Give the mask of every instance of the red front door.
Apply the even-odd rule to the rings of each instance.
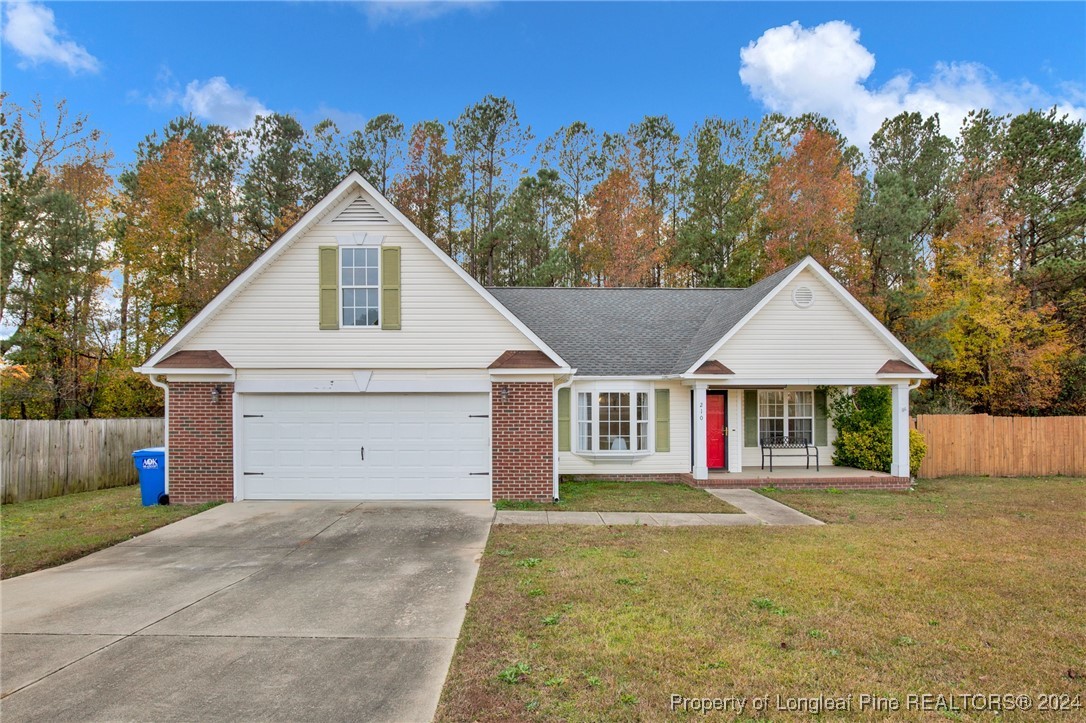
[[[726,466],[726,449],[725,438],[726,416],[726,394],[707,394],[706,435],[707,463],[708,468],[722,468]]]

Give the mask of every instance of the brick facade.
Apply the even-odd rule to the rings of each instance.
[[[598,481],[621,482],[638,482],[651,481],[695,485],[692,473],[620,474],[600,473],[602,474],[560,474],[561,481]]]
[[[705,480],[695,480],[691,473],[678,473],[676,474],[596,474],[560,475],[561,481],[613,481],[620,482],[653,481],[673,483],[683,483],[698,487],[727,489],[756,488],[770,486],[781,489],[804,489],[877,490],[902,491],[910,489],[912,483],[911,478],[887,476],[821,478],[817,477],[784,479],[772,478],[760,478],[756,476],[745,476],[741,473],[732,478],[716,478]]]
[[[553,499],[554,438],[553,433],[553,384],[549,382],[493,382],[492,387],[492,486],[494,499],[507,499],[549,501]]]
[[[216,382],[182,382],[170,381],[169,386],[169,430],[167,463],[170,502],[180,504],[192,504],[210,501],[231,501],[233,497],[233,410],[232,406],[233,384]],[[214,391],[217,387],[219,391],[217,401]]]
[[[751,477],[734,479],[719,479],[697,480],[692,483],[696,486],[726,489],[772,487],[779,489],[792,489],[823,490],[831,488],[841,490],[866,490],[905,491],[911,489],[912,481],[909,477],[885,476],[872,476],[868,477],[855,477],[821,478],[817,477],[784,479]]]

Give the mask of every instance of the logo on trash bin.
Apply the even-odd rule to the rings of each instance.
[[[142,462],[143,469],[158,469],[158,460],[155,458],[145,458]]]

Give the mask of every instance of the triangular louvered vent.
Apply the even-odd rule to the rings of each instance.
[[[380,223],[388,223],[387,219],[377,210],[369,200],[364,197],[359,196],[334,218],[332,223],[353,224]]]

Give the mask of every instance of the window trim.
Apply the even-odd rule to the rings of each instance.
[[[612,382],[582,383],[573,385],[571,404],[572,417],[571,422],[574,432],[571,436],[571,451],[581,457],[592,459],[633,459],[650,456],[655,451],[655,400],[654,387],[651,383],[631,381],[629,382]],[[630,450],[604,450],[596,449],[586,450],[582,448],[581,425],[588,423],[589,437],[594,446],[598,446],[599,414],[599,396],[603,393],[625,393],[630,395],[627,407],[630,411]],[[642,422],[647,428],[645,449],[636,448],[638,437],[637,394],[646,394],[646,419]],[[591,419],[585,421],[581,416],[581,394],[589,394]]]
[[[756,440],[759,446],[762,440],[761,423],[763,419],[782,420],[783,428],[783,436],[792,436],[789,432],[789,420],[809,419],[811,423],[810,433],[811,437],[810,445],[815,447],[815,421],[817,416],[815,405],[814,388],[794,388],[790,387],[785,389],[765,389],[757,390],[756,413]],[[789,414],[789,402],[787,397],[788,393],[810,393],[811,415],[795,416]],[[770,393],[779,393],[783,395],[782,404],[782,416],[766,417],[762,415],[762,395]]]
[[[339,313],[339,329],[362,330],[381,330],[382,303],[381,284],[382,259],[381,247],[373,245],[350,244],[339,246],[337,256],[337,301]],[[362,286],[352,285],[347,287],[342,283],[343,265],[343,253],[344,249],[370,249],[376,251],[377,259],[376,269],[377,273],[377,284],[373,286],[366,285]],[[377,293],[377,324],[370,325],[345,324],[343,297],[342,291],[347,288],[354,289],[375,289]]]

